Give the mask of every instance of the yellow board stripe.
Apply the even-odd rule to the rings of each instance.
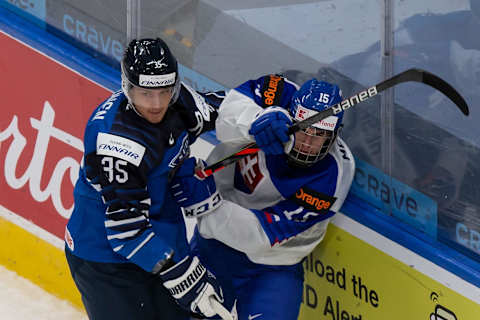
[[[69,269],[63,251],[0,216],[0,259],[0,263],[9,269],[26,278],[55,296],[68,301],[77,307],[83,310],[83,306],[81,300],[80,295],[71,277]]]

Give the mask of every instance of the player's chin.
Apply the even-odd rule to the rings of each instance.
[[[163,120],[165,113],[166,112],[148,112],[145,116],[145,117],[149,122],[154,124],[159,123]]]
[[[306,156],[315,155],[316,153],[316,151],[311,149],[306,148],[302,148],[298,150],[298,152]]]

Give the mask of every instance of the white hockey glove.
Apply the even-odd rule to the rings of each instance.
[[[181,166],[177,171],[174,177],[170,183],[171,191],[174,198],[177,203],[182,209],[186,217],[198,217],[211,212],[221,206],[222,202],[222,198],[219,192],[217,191],[215,181],[213,175],[205,178],[195,175],[195,171],[205,167],[205,161],[192,157],[185,160]]]
[[[222,290],[214,275],[203,266],[197,256],[192,257],[188,256],[170,268],[160,273],[160,276],[164,283],[163,284],[181,307],[188,311],[207,317],[211,317],[217,314],[215,307],[211,305],[210,300],[213,296],[221,304],[224,300]]]

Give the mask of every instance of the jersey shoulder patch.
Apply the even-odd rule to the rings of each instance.
[[[263,77],[263,84],[260,91],[261,95],[262,103],[262,107],[279,106],[281,102],[281,97],[285,82],[284,83],[284,78],[278,75],[271,74],[267,76]]]
[[[272,106],[279,106],[284,108],[288,108],[290,104],[292,96],[298,89],[298,85],[281,75],[275,74],[271,74],[262,77],[256,80],[255,89],[254,88],[255,93],[254,98],[256,103],[262,107],[262,108],[266,108]]]
[[[99,132],[97,136],[96,145],[96,154],[110,156],[122,159],[138,167],[145,153],[146,148],[140,144],[130,139],[119,136],[101,132]]]

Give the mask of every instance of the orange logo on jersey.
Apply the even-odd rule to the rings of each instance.
[[[318,195],[312,195],[311,192],[309,194],[304,188],[300,188],[296,193],[294,197],[301,201],[318,210],[318,211],[327,210],[331,207],[332,203],[331,201],[320,199]]]
[[[283,79],[279,76],[275,75],[270,75],[270,79],[268,83],[268,87],[264,90],[263,94],[264,98],[264,103],[269,106],[273,105],[277,90],[278,90],[278,84],[281,79]]]

